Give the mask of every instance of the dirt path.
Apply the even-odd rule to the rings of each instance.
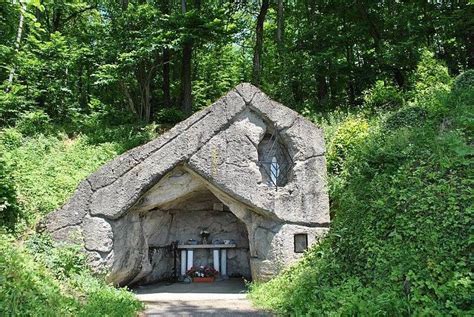
[[[247,293],[243,282],[237,279],[233,279],[225,281],[221,281],[210,284],[186,284],[178,283],[169,285],[163,284],[157,284],[139,288],[135,290],[137,298],[146,304],[146,309],[141,316],[180,316],[185,317],[224,316],[271,316],[271,314],[255,309],[246,297]]]
[[[250,303],[247,299],[237,299],[235,300],[229,299],[223,300],[205,300],[167,301],[147,303],[146,309],[143,316],[190,316],[194,317],[215,316],[271,316],[270,314],[259,311],[252,307]]]

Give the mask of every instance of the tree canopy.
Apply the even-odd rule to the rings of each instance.
[[[287,105],[301,111],[323,111],[343,106],[354,107],[362,102],[365,91],[379,79],[405,90],[412,84],[409,79],[419,60],[422,49],[427,48],[444,60],[453,75],[474,66],[474,7],[467,1],[302,1],[264,0],[260,1],[140,0],[11,0],[0,3],[0,80],[3,93],[0,98],[1,124],[11,125],[25,111],[40,110],[53,120],[72,121],[79,115],[105,110],[119,115],[115,117],[144,122],[157,121],[177,121],[208,104],[234,85],[243,81],[251,81]]]

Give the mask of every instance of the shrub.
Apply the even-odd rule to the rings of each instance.
[[[82,251],[81,246],[67,244],[54,246],[52,239],[46,235],[34,234],[28,238],[25,244],[27,252],[37,261],[45,265],[50,271],[56,279],[65,280],[70,277],[78,274],[91,272],[87,266],[85,254],[80,251]]]
[[[364,98],[365,108],[371,111],[378,110],[382,109],[385,110],[395,109],[401,107],[404,103],[404,99],[402,93],[394,86],[390,84],[385,83],[384,81],[378,80],[372,88],[368,90],[364,93]]]
[[[385,121],[385,128],[389,130],[393,130],[398,129],[404,127],[419,127],[423,125],[426,119],[427,115],[427,111],[421,107],[415,106],[411,106],[409,107],[403,108],[392,114],[387,117]]]
[[[174,124],[178,123],[186,118],[186,116],[180,109],[176,108],[163,108],[157,113],[156,118],[157,122],[167,124]]]
[[[13,180],[10,172],[4,159],[0,155],[0,235],[2,230],[13,232],[22,214],[17,199],[16,189],[15,189]],[[0,151],[2,148],[0,145]]]
[[[44,111],[40,110],[29,112],[22,114],[17,122],[16,126],[19,132],[26,135],[33,135],[37,133],[45,133],[50,127],[51,121],[49,117]]]
[[[107,284],[102,280],[91,275],[89,270],[85,265],[84,256],[73,247],[54,248],[47,237],[33,235],[26,243],[27,249],[17,244],[10,236],[2,235],[0,239],[0,299],[0,316],[7,316],[136,316],[143,306],[132,293],[128,292],[124,289],[117,289]]]
[[[7,128],[0,131],[0,146],[3,146],[2,150],[7,151],[13,150],[21,145],[23,138],[23,136],[17,129],[13,128]]]
[[[470,69],[462,73],[455,78],[453,90],[457,92],[459,91],[470,90],[474,89],[474,69]]]
[[[5,316],[71,316],[76,312],[79,304],[75,299],[62,293],[60,284],[49,273],[43,266],[23,252],[21,247],[15,244],[12,239],[2,235],[0,239],[0,275],[2,279],[0,286],[0,315]]]
[[[442,93],[449,92],[452,83],[452,79],[446,66],[434,57],[434,54],[426,50],[422,52],[421,59],[417,67],[417,70],[412,79],[414,83],[414,91],[413,93],[417,100],[423,99],[436,98]]]
[[[0,85],[0,89],[3,93],[0,93],[0,126],[13,126],[18,118],[24,113],[34,108],[35,104],[34,100],[26,97],[28,95],[26,92],[28,88],[22,85],[14,84],[9,92],[4,92],[5,88],[3,85]]]
[[[349,117],[339,125],[329,144],[327,157],[329,170],[337,174],[342,170],[345,159],[355,147],[362,143],[367,136],[369,127],[367,120],[356,117]]]

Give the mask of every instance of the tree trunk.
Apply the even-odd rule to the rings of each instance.
[[[266,16],[269,6],[269,0],[263,0],[262,3],[259,14],[257,18],[256,29],[256,40],[254,50],[253,62],[252,83],[256,86],[260,85],[261,78],[262,64],[261,62],[263,50],[263,37],[265,16]]]
[[[183,47],[182,65],[181,74],[181,103],[183,112],[187,114],[192,114],[192,92],[191,73],[191,69],[192,65],[191,61],[192,57],[192,42],[186,42]]]
[[[131,112],[138,115],[136,107],[133,99],[128,88],[128,87],[124,81],[120,81],[120,86],[122,89],[127,99],[128,103],[128,107]]]
[[[19,51],[24,25],[24,13],[26,9],[25,5],[20,0],[19,2],[20,6],[19,25],[18,23],[17,36],[15,42],[15,55],[17,55]],[[13,84],[14,74],[15,76],[16,67],[14,63],[13,64],[8,77],[7,86],[5,92],[9,92],[12,84]]]
[[[348,82],[347,89],[347,93],[349,101],[349,104],[353,106],[355,105],[356,98],[355,93],[355,88],[354,69],[355,71],[354,54],[353,49],[351,44],[347,44],[346,47],[346,60],[349,67]]]
[[[122,11],[124,11],[128,9],[129,1],[130,0],[121,0],[121,3]]]
[[[188,115],[192,113],[192,88],[191,77],[192,59],[192,55],[193,45],[192,40],[188,40],[184,43],[182,52],[181,83],[181,103],[182,111]],[[185,14],[187,10],[186,7],[186,0],[181,0],[182,13]]]
[[[276,36],[279,49],[282,50],[283,43],[284,29],[284,9],[283,0],[278,0],[277,15],[277,32]]]
[[[170,55],[169,50],[165,48],[163,51],[162,66],[162,81],[163,101],[163,105],[166,109],[167,108],[171,107],[170,85]]]
[[[320,105],[324,105],[327,101],[328,93],[328,87],[326,77],[322,75],[317,75],[317,90],[318,98]]]
[[[168,48],[164,48],[162,54],[162,81],[163,103],[163,108],[167,108],[171,107],[170,80],[170,52]],[[164,14],[168,14],[170,13],[168,0],[164,0],[162,3],[161,9]]]

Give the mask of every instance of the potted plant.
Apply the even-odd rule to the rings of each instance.
[[[218,275],[218,271],[216,271],[213,267],[207,266],[192,266],[185,274],[192,278],[193,282],[198,283],[209,283],[214,282],[215,277]]]

